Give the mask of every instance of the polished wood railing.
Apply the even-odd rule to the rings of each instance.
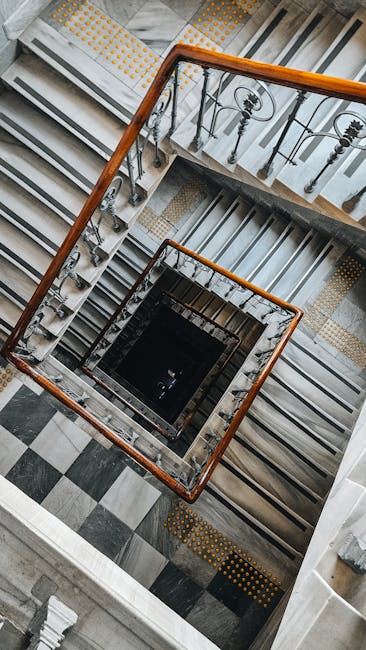
[[[70,230],[3,347],[2,354],[22,371],[30,375],[40,384],[68,406],[88,420],[108,438],[132,456],[189,502],[195,500],[207,481],[223,452],[286,343],[300,320],[302,311],[290,305],[286,306],[294,316],[271,357],[229,426],[228,433],[218,445],[215,456],[202,473],[194,489],[190,491],[177,484],[175,480],[159,476],[159,472],[155,465],[130,449],[109,429],[68,396],[52,382],[44,377],[24,359],[20,358],[15,352],[16,347],[78,241],[109,187],[116,176],[122,163],[147,120],[177,65],[183,61],[226,72],[297,89],[357,102],[366,103],[366,84],[254,61],[217,53],[213,53],[199,48],[180,44],[174,46],[162,64],[155,78],[127,128]],[[232,276],[236,282],[243,283],[242,279]],[[273,299],[268,293],[262,292],[263,296]]]

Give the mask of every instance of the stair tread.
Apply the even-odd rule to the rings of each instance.
[[[36,18],[32,23],[19,37],[20,42],[32,50],[38,57],[42,58],[50,65],[69,78],[84,91],[128,123],[135,112],[141,100],[139,95],[88,55],[40,18]],[[120,101],[123,96],[123,103]]]
[[[268,494],[272,494],[279,502],[284,504],[291,511],[298,514],[300,518],[304,519],[310,524],[314,524],[317,520],[322,503],[318,496],[314,496],[312,492],[308,492],[300,482],[296,486],[296,481],[291,481],[278,471],[277,467],[271,467],[266,461],[265,457],[261,458],[256,449],[250,447],[248,443],[244,441],[244,447],[236,438],[231,442],[225,453],[224,458],[232,465],[262,487]]]

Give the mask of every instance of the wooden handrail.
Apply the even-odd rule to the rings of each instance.
[[[57,276],[65,260],[77,242],[87,224],[119,169],[121,164],[154,107],[160,95],[178,63],[184,61],[268,82],[353,101],[366,103],[366,84],[343,79],[250,60],[221,53],[216,53],[192,46],[181,44],[173,46],[160,67],[152,83],[130,123],[125,130],[115,150],[86,201],[73,225],[20,317],[3,348],[3,355],[6,356],[13,348],[24,332],[32,317]]]

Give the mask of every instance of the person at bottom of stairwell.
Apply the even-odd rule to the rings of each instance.
[[[168,391],[172,389],[176,384],[178,379],[182,374],[182,370],[176,370],[169,368],[166,375],[163,376],[157,383],[157,398],[160,400],[164,398],[167,395]]]

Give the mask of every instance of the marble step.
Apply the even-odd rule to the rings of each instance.
[[[296,417],[269,395],[262,389],[254,401],[249,411],[250,415],[254,416],[259,423],[265,426],[293,449],[295,453],[299,453],[304,458],[326,476],[334,476],[337,470],[341,457],[341,452],[331,443],[322,437],[316,430],[312,423],[307,423]]]
[[[325,3],[320,2],[310,15],[304,18],[292,38],[290,33],[288,43],[275,58],[268,60],[273,55],[273,51],[264,60],[282,66],[289,66],[296,69],[312,70],[321,56],[333,41],[344,22],[341,18],[337,21],[335,12],[330,11]],[[230,116],[224,121],[219,131],[217,140],[211,139],[203,149],[204,153],[210,156],[223,165],[231,169],[235,167],[228,162],[229,153],[233,150],[235,145],[240,117],[239,113],[235,115]],[[255,120],[255,115],[247,127],[239,146],[239,161],[242,157],[249,161],[250,143],[257,138],[263,130],[263,122]],[[274,99],[277,112],[294,96],[295,90],[286,87],[270,84],[269,89]],[[260,115],[268,116],[272,113],[271,104],[267,95],[262,93],[259,85],[254,85],[255,90],[260,92],[264,105]],[[227,97],[222,103],[233,105],[233,97]],[[243,79],[241,83],[248,85],[248,80]]]
[[[358,75],[364,64],[364,46],[366,31],[364,10],[359,10],[345,25],[334,38],[329,47],[320,58],[314,67],[315,72],[352,79]],[[255,141],[251,143],[248,155],[244,154],[238,164],[238,169],[247,170],[254,178],[267,161],[295,102],[295,97],[288,101],[278,113],[276,117],[276,122],[271,122],[263,128],[262,132]],[[304,122],[310,116],[322,98],[320,95],[313,94],[307,96],[305,103],[301,107],[297,117]],[[280,151],[288,155],[302,132],[301,127],[293,122]],[[274,161],[270,172],[266,178],[261,177],[261,182],[270,186],[285,164],[285,159],[278,154]],[[329,111],[328,105],[334,106],[338,104],[337,100],[329,99],[320,109],[315,116],[312,125],[320,123],[321,119],[326,119]]]
[[[59,170],[83,190],[88,193],[92,190],[104,167],[104,160],[83,143],[47,116],[41,113],[27,101],[19,102],[19,95],[12,91],[7,91],[0,95],[0,125],[7,131],[54,167]]]
[[[288,222],[272,214],[269,214],[266,226],[261,230],[260,235],[253,241],[249,244],[243,246],[243,252],[238,259],[231,265],[230,270],[240,277],[247,279],[255,277],[255,270],[275,245],[283,239],[288,229]],[[286,258],[286,246],[283,255],[285,261]],[[266,258],[269,263],[271,258]]]
[[[309,429],[321,440],[328,444],[335,450],[344,450],[351,433],[349,428],[330,413],[321,408],[318,403],[305,397],[302,392],[301,387],[295,387],[291,386],[281,378],[271,374],[267,379],[261,391],[263,396],[269,397],[275,403],[293,420],[305,426]]]
[[[229,500],[248,515],[261,527],[270,532],[278,539],[299,553],[305,553],[313,528],[306,522],[299,517],[295,516],[264,491],[260,489],[243,475],[225,461],[221,461],[211,477],[210,484]]]
[[[0,250],[0,279],[2,286],[9,289],[9,295],[13,295],[16,301],[25,306],[33,294],[37,286],[37,282],[29,274],[24,272],[22,268],[18,266],[12,258]]]
[[[271,375],[283,381],[288,385],[296,387],[296,391],[301,394],[302,398],[312,401],[326,413],[330,413],[340,423],[352,429],[355,422],[359,414],[359,410],[347,401],[342,394],[335,394],[329,389],[328,385],[324,385],[290,360],[286,358],[284,360],[281,356],[276,363]]]
[[[19,229],[11,220],[6,218],[4,212],[0,209],[0,227],[1,233],[0,246],[2,250],[6,252],[9,257],[15,259],[19,265],[39,281],[42,277],[47,269],[52,259],[52,253],[44,248],[39,246],[29,235],[26,231]]]
[[[301,494],[303,502],[300,506],[300,495],[296,498],[294,486],[287,486],[286,490],[282,484],[282,489],[277,494],[278,481],[264,485],[265,481],[261,481],[263,471],[256,467],[257,475],[253,477],[248,470],[251,460],[248,449],[244,465],[241,461],[241,457],[236,456],[235,451],[240,444],[235,440],[231,442],[233,453],[228,449],[220,463],[223,468],[239,481],[243,484],[245,490],[252,491],[251,497],[253,510],[249,506],[244,506],[243,494],[240,490],[240,497],[237,490],[232,490],[231,499],[239,503],[246,511],[251,513],[282,537],[284,533],[280,533],[282,526],[286,528],[288,519],[294,526],[293,530],[284,538],[295,548],[302,551],[302,545],[309,533],[313,529],[313,525],[297,509],[295,505],[299,505],[304,514],[316,520],[319,515],[311,515],[311,511],[305,509],[305,495]],[[278,519],[285,518],[278,524],[278,528],[270,524],[273,514],[282,516]],[[263,512],[267,505],[267,513]],[[298,528],[301,532],[298,537]],[[256,499],[260,502],[255,504]],[[255,510],[258,506],[257,515]],[[290,506],[287,501],[291,502]]]
[[[252,406],[237,430],[236,438],[249,445],[253,453],[259,454],[270,466],[274,465],[277,472],[289,481],[294,480],[298,486],[302,486],[320,502],[328,492],[333,479],[332,475],[320,467],[310,459],[308,455],[304,455],[283,436],[278,434],[272,424],[268,425],[263,421],[261,422],[254,414]]]
[[[54,257],[69,231],[69,225],[55,213],[35,199],[11,180],[4,176],[0,181],[0,208],[4,217],[18,229],[29,236],[36,245],[36,250],[42,248]],[[89,252],[84,242],[80,241],[79,246],[81,256],[78,265],[78,275],[89,284],[95,280],[99,270],[91,264]],[[33,264],[36,269],[38,265],[37,252]],[[11,247],[16,248],[16,236]]]
[[[353,220],[358,221],[364,219],[366,212],[366,192],[361,196],[357,202],[353,202],[352,198],[365,187],[365,176],[364,172],[365,160],[365,153],[357,150],[352,152],[339,168],[321,191],[313,203],[313,206],[328,210],[339,211],[344,217],[344,210]]]
[[[75,185],[56,169],[5,131],[0,129],[1,148],[0,153],[0,167],[2,172],[55,212],[66,219],[68,223],[72,223],[86,200],[87,194]]]
[[[40,18],[36,18],[19,37],[20,43],[57,71],[90,97],[119,118],[122,123],[128,124],[139,105],[141,100],[138,94],[94,60],[60,33]]]
[[[225,190],[221,190],[215,198],[210,204],[208,208],[201,213],[199,218],[193,221],[193,226],[188,232],[186,236],[182,236],[179,232],[179,240],[182,245],[195,251],[200,248],[202,254],[204,255],[201,246],[207,235],[208,229],[219,227],[220,224],[227,210],[229,210],[232,203],[232,198],[231,193]]]
[[[23,310],[22,305],[15,303],[13,299],[4,292],[2,287],[0,284],[0,330],[5,334],[9,334],[17,322]]]
[[[22,54],[7,70],[3,75],[2,80],[83,142],[105,160],[109,160],[119,141],[124,131],[124,124],[115,116],[111,114],[72,84],[64,77],[33,54]],[[153,166],[154,153],[152,145],[148,141],[144,154],[144,173],[137,184],[147,193],[161,176],[161,169]],[[161,152],[161,163],[166,164],[165,155]],[[121,165],[127,175],[127,168],[125,160]]]
[[[307,233],[302,241],[297,248],[286,261],[282,267],[265,288],[265,290],[279,297],[289,301],[293,300],[302,287],[311,277],[312,272],[323,256],[330,252],[330,248],[324,237],[317,232],[313,230]]]
[[[283,504],[290,511],[298,515],[302,519],[313,525],[317,522],[323,502],[319,496],[311,491],[293,476],[286,473],[254,447],[237,435],[231,442],[225,453],[224,458],[230,465],[238,470],[251,481],[258,485],[269,495],[273,495],[279,504]]]
[[[259,287],[264,287],[268,286],[274,276],[280,273],[287,261],[291,259],[293,255],[304,240],[307,234],[304,230],[294,222],[289,222],[285,228],[281,231],[278,237],[267,251],[263,251],[263,255],[255,268],[248,274],[246,279]]]
[[[303,372],[308,374],[334,394],[340,397],[356,409],[361,407],[365,398],[365,388],[354,381],[349,377],[349,372],[340,363],[333,359],[330,361],[324,352],[324,360],[321,354],[321,349],[307,336],[301,330],[297,330],[286,347],[281,357],[282,361],[289,361],[294,364]]]

